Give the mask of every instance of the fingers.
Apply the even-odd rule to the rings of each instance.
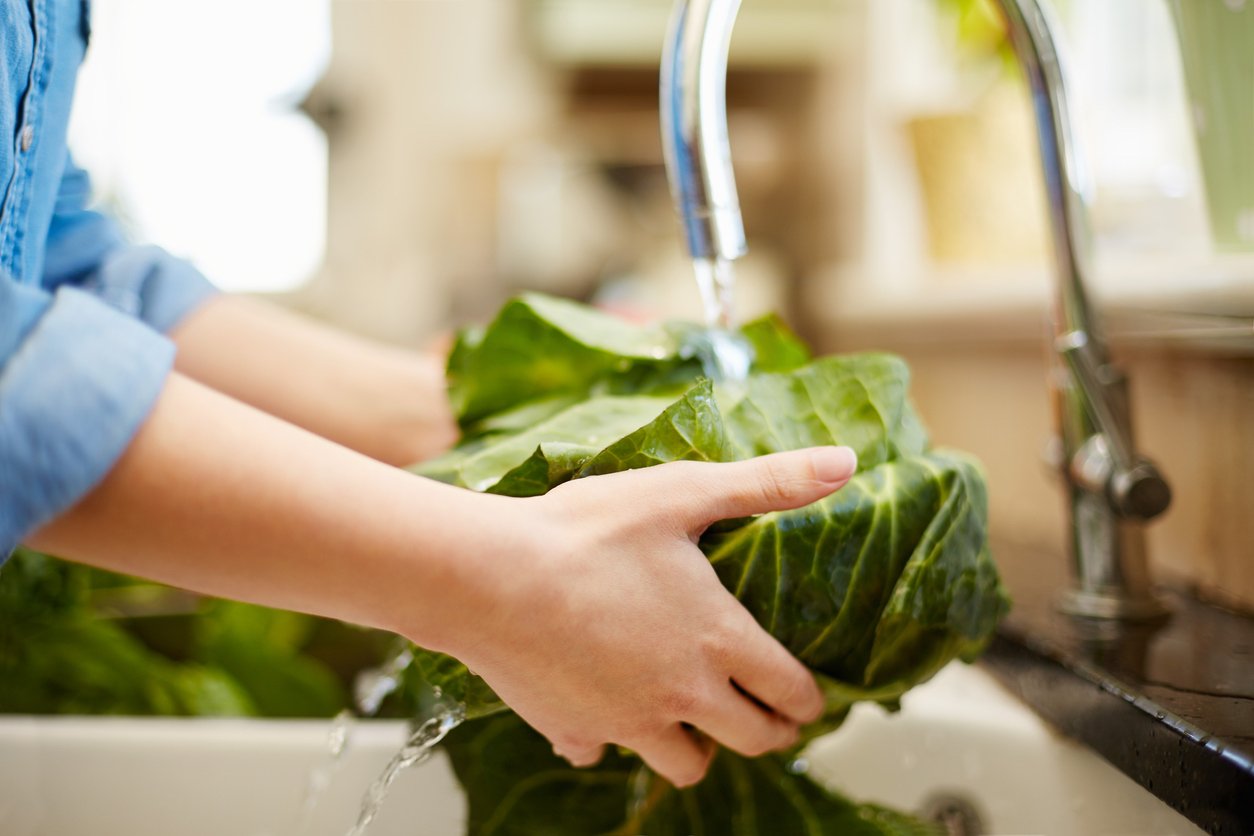
[[[812,723],[823,713],[825,699],[812,674],[775,639],[754,622],[739,639],[740,652],[735,660],[732,677],[736,684],[748,694],[787,720],[799,724]]]
[[[690,509],[683,509],[690,524],[699,528],[720,520],[800,507],[821,499],[844,485],[855,473],[857,462],[856,454],[849,447],[818,447],[802,450],[772,454],[740,462],[690,465],[675,478],[690,480],[688,495],[697,500]]]
[[[635,751],[652,769],[679,789],[694,785],[704,777],[716,750],[713,742],[698,737],[678,724],[674,724],[642,745],[635,745]]]
[[[580,768],[595,766],[604,756],[605,749],[604,744],[576,750],[566,750],[554,744],[553,749],[554,753],[570,762],[573,767]]]
[[[764,709],[742,693],[729,680],[726,684],[725,693],[718,696],[699,725],[702,730],[720,743],[748,757],[756,757],[771,751],[786,748],[794,744],[798,738],[797,724]]]

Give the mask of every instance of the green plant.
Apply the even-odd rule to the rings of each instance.
[[[132,714],[250,714],[248,695],[228,676],[203,665],[177,663],[149,649],[114,622],[98,618],[89,607],[93,578],[91,570],[28,551],[18,551],[0,571],[0,711],[17,713]]]
[[[21,549],[0,570],[0,713],[50,714],[331,716],[347,704],[346,682],[356,670],[378,662],[387,640],[380,634],[375,642],[345,641],[354,629],[323,619],[235,602],[181,596],[160,585],[96,570]],[[349,645],[358,655],[347,671],[334,671],[328,663],[334,654],[312,652]],[[330,642],[321,639],[328,632],[339,634]],[[166,605],[175,596],[179,607]],[[145,615],[117,616],[126,611]]]

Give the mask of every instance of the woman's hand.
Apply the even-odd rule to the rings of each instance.
[[[713,752],[710,739],[751,757],[795,743],[799,725],[817,719],[823,708],[822,696],[809,671],[759,626],[720,581],[695,542],[708,525],[719,520],[808,505],[846,484],[857,464],[849,448],[816,448],[727,464],[677,463],[570,482],[539,498],[515,501],[521,517],[498,522],[538,536],[487,576],[490,603],[468,620],[450,650],[486,680],[512,708],[553,743],[556,751],[578,766],[596,763],[606,743],[628,746],[677,787],[693,784],[704,776]]]

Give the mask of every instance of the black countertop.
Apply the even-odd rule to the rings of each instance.
[[[1089,746],[1151,792],[1211,833],[1254,834],[1254,618],[1216,608],[1175,590],[1164,592],[1173,610],[1171,618],[1157,625],[1126,625],[1061,615],[1054,605],[1066,579],[1063,556],[1017,553],[1002,562],[1003,576],[1016,602],[984,660],[985,667],[1050,723]]]

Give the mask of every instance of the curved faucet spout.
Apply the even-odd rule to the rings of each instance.
[[[709,326],[728,328],[733,322],[733,281],[731,262],[746,253],[747,245],[731,160],[726,111],[726,77],[730,40],[741,0],[677,0],[666,41],[660,76],[660,99],[663,147],[668,176],[701,293]]]
[[[1135,453],[1125,378],[1111,365],[1086,288],[1088,257],[1087,199],[1089,174],[1070,124],[1065,70],[1046,0],[997,0],[1031,88],[1049,205],[1056,285],[1054,311],[1058,423],[1063,455],[1058,464],[1067,490],[1076,585],[1066,603],[1067,610],[1087,616],[1135,619],[1157,618],[1166,611],[1151,587],[1140,523],[1165,511],[1171,499],[1170,489],[1153,464]],[[667,170],[689,248],[709,306],[726,326],[728,304],[709,304],[719,291],[730,292],[730,262],[747,251],[728,143],[725,88],[728,50],[740,0],[676,0],[661,69],[661,117]]]
[[[1087,292],[1090,240],[1088,218],[1091,177],[1081,143],[1072,128],[1065,57],[1053,33],[1060,29],[1048,6],[1036,0],[998,0],[1019,62],[1025,73],[1031,93],[1049,207],[1056,283],[1055,326],[1057,335],[1079,331],[1087,335],[1090,350],[1100,354],[1093,359],[1105,363],[1105,347],[1099,337],[1098,327]]]
[[[726,74],[730,41],[741,0],[677,0],[665,45],[660,77],[660,98],[663,147],[672,193],[682,221],[689,253],[695,261],[729,262],[747,253],[747,246],[731,160],[726,111]]]

